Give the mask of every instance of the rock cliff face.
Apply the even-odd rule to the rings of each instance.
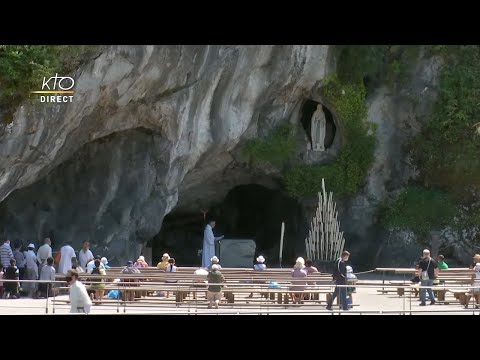
[[[398,89],[392,90],[385,88],[379,88],[368,100],[369,113],[367,118],[376,124],[377,146],[375,152],[375,161],[366,180],[366,184],[362,191],[352,200],[342,205],[341,218],[351,250],[358,255],[366,264],[407,266],[421,255],[421,248],[406,232],[390,233],[385,232],[378,224],[377,217],[379,206],[384,202],[388,195],[400,191],[409,179],[414,179],[418,174],[408,155],[408,149],[404,148],[412,137],[417,134],[432,112],[432,107],[437,97],[438,91],[438,78],[441,62],[438,58],[421,59],[417,64],[408,82]]]
[[[239,160],[240,149],[247,139],[266,133],[284,119],[298,125],[301,149],[307,149],[309,139],[302,131],[309,129],[307,110],[316,109],[322,80],[336,65],[330,46],[111,46],[75,72],[74,102],[65,104],[26,103],[17,110],[13,123],[0,127],[0,235],[37,243],[45,236],[53,237],[55,250],[70,238],[77,250],[84,239],[93,242],[93,252],[108,256],[115,265],[137,256],[145,244],[158,243],[153,252],[155,261],[165,251],[173,252],[179,263],[195,264],[196,252],[201,246],[203,216],[201,210],[210,210],[223,219],[215,229],[232,238],[238,237],[263,239],[256,247],[272,264],[277,256],[281,221],[286,221],[284,265],[301,256],[312,204],[300,205],[280,192],[281,180],[277,171],[266,167],[253,168]],[[419,250],[406,233],[390,234],[383,231],[377,221],[378,207],[389,196],[417,174],[403,147],[430,114],[436,91],[439,60],[433,58],[419,61],[409,82],[396,90],[378,88],[369,99],[369,120],[378,124],[375,162],[361,192],[347,202],[339,203],[340,219],[349,250],[354,254],[356,265],[405,265],[406,259],[415,259]],[[331,161],[341,147],[339,131],[333,121],[328,124],[329,151],[314,158],[305,152],[298,158],[307,163]],[[267,203],[256,207],[255,201]]]
[[[145,244],[159,232],[165,215],[172,211],[180,199],[179,208],[198,207],[220,201],[233,186],[250,182],[261,183],[274,187],[270,179],[241,171],[235,165],[231,152],[243,141],[271,128],[283,119],[298,121],[302,104],[316,93],[329,67],[329,46],[285,46],[110,46],[99,57],[80,68],[75,75],[74,102],[67,104],[26,103],[17,110],[13,123],[0,129],[0,225],[4,236],[37,242],[45,235],[53,236],[56,249],[67,239],[71,239],[77,249],[84,239],[90,239],[94,245],[94,251],[101,252],[121,262],[138,255],[138,244]],[[223,175],[230,170],[230,175],[225,183]]]

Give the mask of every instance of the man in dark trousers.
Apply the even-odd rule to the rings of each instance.
[[[339,287],[338,285],[347,285],[347,271],[346,267],[350,254],[348,251],[343,251],[341,256],[336,262],[333,272],[333,278],[335,282],[336,286],[334,292],[332,296],[329,300],[327,304],[327,310],[332,310],[332,305],[335,299],[339,296],[340,298],[340,304],[343,310],[349,310],[347,302],[347,287]]]
[[[429,287],[433,286],[434,281],[438,274],[439,269],[437,263],[434,259],[430,257],[430,251],[426,248],[423,252],[422,260],[418,264],[418,275],[421,281],[420,283],[421,287]],[[420,306],[426,306],[426,297],[427,291],[431,302],[429,303],[433,306],[436,302],[435,299],[434,294],[431,288],[420,288],[420,297],[421,301]]]

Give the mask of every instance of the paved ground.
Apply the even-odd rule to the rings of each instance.
[[[289,306],[285,308],[261,307],[254,305],[247,307],[233,307],[229,305],[221,305],[219,309],[207,309],[205,305],[183,305],[179,307],[167,304],[148,306],[136,306],[130,305],[126,307],[111,305],[100,305],[92,307],[92,314],[223,314],[287,314],[291,313],[300,314],[347,314],[351,315],[360,314],[364,315],[371,314],[416,314],[480,314],[480,310],[471,309],[464,309],[460,304],[426,306],[420,308],[418,299],[406,297],[400,297],[395,294],[378,294],[378,288],[357,288],[357,292],[354,296],[354,304],[360,304],[348,312],[339,311],[337,306],[332,313],[322,305],[310,306]],[[37,299],[22,298],[14,300],[0,299],[0,315],[29,314],[46,314],[48,308],[48,314],[69,314],[69,305],[57,303],[54,307],[51,300]],[[68,299],[67,295],[57,297],[57,299]]]

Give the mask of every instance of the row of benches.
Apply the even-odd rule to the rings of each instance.
[[[443,304],[460,303],[461,305],[468,306],[469,299],[471,296],[469,292],[473,283],[472,276],[474,272],[473,270],[465,268],[452,268],[439,271],[437,278],[440,283],[432,287],[432,289],[436,294],[438,303]],[[390,285],[396,286],[396,289],[391,289],[385,288],[376,291],[386,294],[387,293],[396,292],[399,296],[403,296],[407,293],[413,294],[417,298],[419,295],[420,284],[414,284],[408,280],[402,281],[389,281]],[[396,274],[411,274],[412,276],[416,273],[416,269],[390,269],[390,271]],[[446,297],[449,293],[453,295],[453,299],[449,299]],[[389,269],[379,268],[380,271],[386,272]],[[406,288],[405,286],[410,286]]]
[[[299,285],[298,281],[304,280],[307,284],[304,293],[307,299],[304,303],[323,303],[327,300],[320,300],[320,294],[330,294],[333,290],[332,278],[330,274],[315,273],[302,280],[292,278],[290,274],[291,269],[270,269],[263,271],[254,271],[250,269],[222,269],[225,279],[223,292],[226,303],[232,304],[239,300],[244,303],[265,302],[271,304],[285,305],[290,303],[289,295],[291,283],[295,282],[292,286]],[[187,301],[198,301],[198,294],[205,294],[208,285],[202,282],[206,280],[205,276],[194,275],[195,268],[179,268],[177,272],[164,272],[155,268],[141,268],[139,274],[121,274],[122,268],[113,268],[106,271],[107,275],[96,275],[81,273],[79,278],[87,285],[103,280],[108,282],[114,279],[120,280],[120,282],[106,284],[105,292],[116,288],[124,293],[129,292],[134,292],[136,298],[148,298],[148,301],[165,301],[164,299],[152,298],[144,295],[162,291],[175,292],[175,303],[178,305]],[[269,281],[275,281],[280,288],[268,288]],[[261,295],[259,299],[245,296],[252,293]],[[61,280],[62,274],[56,277]]]

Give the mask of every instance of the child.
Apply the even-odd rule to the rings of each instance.
[[[49,257],[48,259],[47,257],[47,264],[42,267],[40,274],[40,280],[56,281],[55,280],[55,274],[56,270],[53,266],[54,261],[53,257]],[[39,298],[47,298],[47,297],[52,295],[52,283],[48,283],[47,282],[43,283],[39,283]]]
[[[12,281],[13,282],[6,282],[5,285],[4,298],[9,299],[7,298],[18,299],[19,282],[17,281],[16,282]],[[19,270],[16,266],[16,260],[11,258],[10,262],[10,266],[6,270],[4,276],[3,274],[4,279],[8,280],[19,280]]]
[[[358,280],[356,276],[353,272],[353,268],[350,266],[346,266],[347,276],[347,284],[352,285],[354,285],[357,281]],[[356,288],[353,286],[347,288],[347,296],[348,294],[347,302],[350,307],[353,303],[353,299],[352,294],[356,292]]]

